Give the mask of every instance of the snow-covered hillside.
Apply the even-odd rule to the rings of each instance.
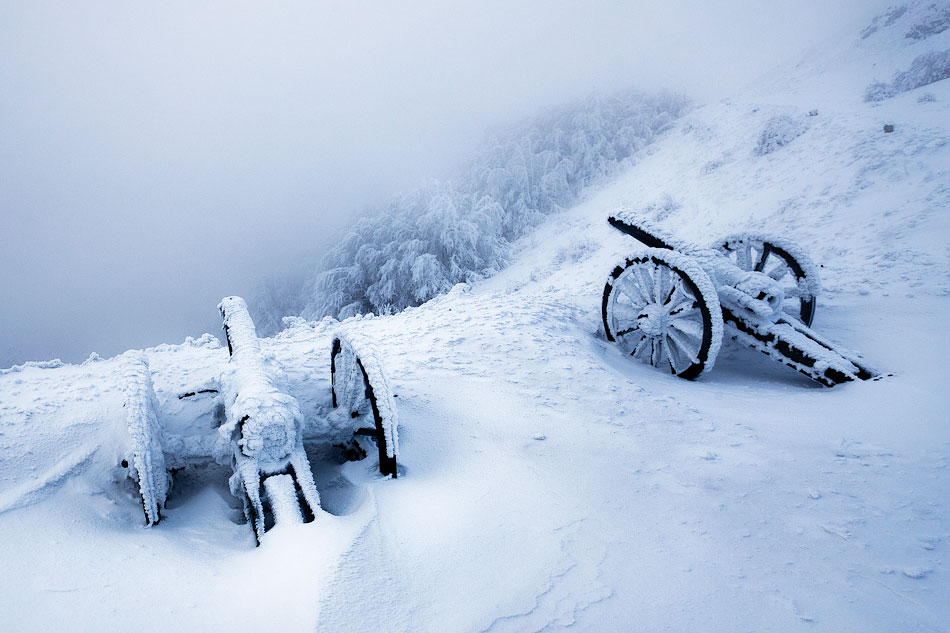
[[[864,102],[865,87],[908,68],[924,52],[950,50],[950,29],[922,39],[904,37],[932,14],[923,2],[863,36],[861,23],[729,100],[695,108],[627,173],[517,242],[512,265],[494,277],[391,316],[350,319],[346,327],[375,338],[395,393],[399,416],[399,479],[380,479],[373,458],[337,465],[325,444],[307,447],[325,513],[308,525],[277,526],[258,547],[227,487],[228,470],[213,465],[178,472],[162,523],[146,529],[135,489],[116,467],[124,420],[121,357],[73,366],[26,366],[0,372],[0,629],[14,631],[80,630],[493,631],[946,631],[950,620],[950,398],[945,387],[950,355],[950,81],[943,80],[875,102]],[[824,267],[815,330],[858,350],[884,378],[825,389],[755,352],[726,342],[713,371],[689,383],[627,358],[604,337],[600,317],[601,292],[610,268],[641,245],[606,225],[608,213],[630,207],[685,240],[703,244],[747,228],[795,239]],[[177,397],[211,383],[227,361],[227,352],[211,336],[145,350],[160,408],[170,429],[212,422],[212,413]],[[281,367],[305,417],[318,415],[330,398],[329,352],[335,324],[294,319],[281,334],[261,341],[263,353]]]

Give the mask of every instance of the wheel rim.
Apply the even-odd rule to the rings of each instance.
[[[801,264],[785,250],[771,242],[765,240],[748,238],[727,241],[721,249],[741,270],[761,272],[773,279],[783,288],[785,295],[782,308],[785,313],[801,321],[810,326],[814,318],[815,298],[807,289],[805,282],[806,276]]]
[[[666,263],[650,258],[628,260],[628,265],[615,278],[607,296],[606,321],[609,336],[615,340],[625,352],[641,361],[683,377],[692,378],[702,371],[709,348],[711,321],[709,313],[695,284],[685,275]]]

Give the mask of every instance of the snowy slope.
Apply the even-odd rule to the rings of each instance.
[[[326,515],[306,526],[277,526],[259,549],[227,487],[228,470],[212,465],[179,472],[163,522],[146,530],[132,486],[114,480],[116,430],[123,422],[120,358],[56,368],[28,367],[0,374],[0,539],[0,609],[4,630],[118,630],[531,631],[556,630],[943,631],[950,620],[950,435],[946,381],[950,343],[944,323],[950,311],[950,82],[945,81],[874,104],[862,101],[865,86],[907,66],[922,51],[950,48],[947,31],[922,41],[904,39],[914,11],[861,40],[861,24],[728,101],[699,107],[618,181],[523,239],[513,265],[494,278],[390,317],[353,319],[346,325],[377,339],[399,407],[400,478],[381,481],[372,461],[335,464],[326,445],[308,447]],[[824,268],[815,329],[861,352],[887,376],[880,381],[823,388],[751,351],[727,343],[713,371],[694,382],[681,381],[625,358],[603,338],[599,298],[610,267],[639,245],[607,226],[606,215],[620,207],[637,208],[681,238],[700,243],[749,227],[799,240]],[[167,428],[180,431],[212,424],[207,399],[177,396],[213,384],[228,354],[210,337],[146,350]],[[262,342],[263,353],[283,368],[293,395],[313,424],[329,402],[329,351],[335,323],[294,321],[286,331]],[[801,125],[801,134],[766,155],[756,154],[761,132],[782,114]]]

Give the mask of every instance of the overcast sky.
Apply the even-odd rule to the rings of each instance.
[[[693,2],[681,1],[383,2],[178,2],[0,0],[0,368],[31,359],[83,360],[92,351],[108,356],[130,348],[179,341],[217,326],[216,304],[223,295],[250,293],[259,279],[312,262],[351,214],[435,175],[470,150],[487,127],[525,116],[541,108],[610,87],[674,88],[702,101],[719,98],[869,10],[866,2],[796,0]]]

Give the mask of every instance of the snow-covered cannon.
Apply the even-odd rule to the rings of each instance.
[[[704,249],[680,242],[626,210],[609,217],[610,225],[644,243],[648,248],[624,260],[611,271],[603,293],[602,314],[606,336],[634,358],[690,380],[713,368],[724,333],[825,385],[832,386],[857,379],[866,380],[878,375],[858,355],[835,344],[810,329],[821,288],[817,268],[800,247],[783,238],[746,234],[725,238]]]
[[[384,476],[397,477],[398,438],[395,399],[383,369],[381,358],[371,339],[358,330],[358,325],[341,325],[331,337],[329,381],[312,373],[313,356],[298,358],[305,371],[300,373],[295,356],[276,364],[276,359],[264,356],[244,299],[226,296],[219,305],[229,352],[226,362],[217,346],[205,347],[213,357],[203,357],[203,382],[179,391],[156,394],[147,353],[130,351],[121,357],[125,412],[123,429],[116,446],[117,475],[135,481],[148,526],[161,520],[173,481],[172,473],[191,467],[203,468],[211,461],[231,468],[229,491],[243,503],[244,513],[258,542],[275,523],[313,521],[320,513],[320,499],[304,445],[329,458],[355,460],[366,457],[370,442],[374,441],[379,455],[379,470]],[[294,382],[284,370],[305,379]],[[371,415],[373,428],[364,428]]]
[[[312,521],[321,504],[303,444],[303,417],[297,400],[277,387],[263,360],[259,342],[245,302],[241,297],[225,297],[219,306],[222,317],[230,355],[229,367],[222,379],[222,395],[227,419],[219,431],[231,437],[233,474],[230,480],[231,493],[243,499],[245,516],[252,525],[259,542],[271,522],[281,521],[306,522]]]

